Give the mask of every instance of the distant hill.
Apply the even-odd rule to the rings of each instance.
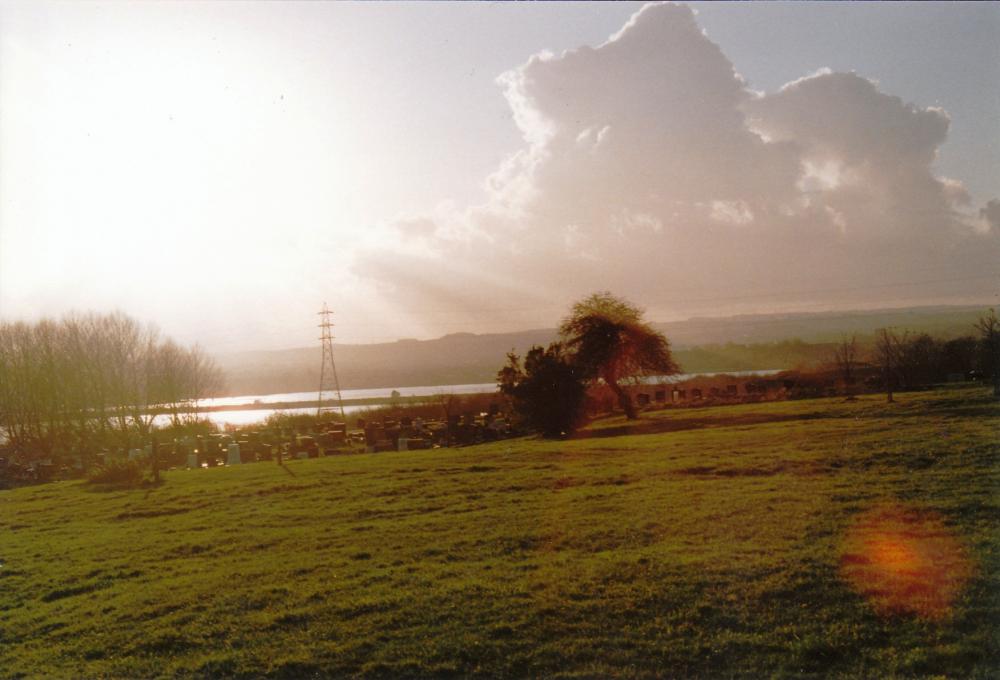
[[[343,389],[490,382],[504,361],[506,353],[513,349],[522,352],[534,344],[546,344],[555,338],[556,330],[548,329],[505,334],[478,335],[460,332],[429,341],[402,340],[391,343],[359,345],[334,345],[334,353],[340,385]],[[217,360],[227,377],[228,392],[234,394],[260,394],[312,390],[318,387],[321,350],[319,346],[271,351],[252,351],[218,355]]]
[[[692,318],[684,321],[652,324],[670,339],[674,347],[679,348],[709,344],[738,343],[764,343],[795,339],[811,343],[838,342],[845,334],[870,335],[878,328],[889,327],[916,332],[925,332],[938,337],[949,337],[971,333],[971,326],[987,308],[983,305],[973,306],[934,306],[894,309],[809,313],[743,315],[717,318]]]
[[[879,328],[888,326],[949,338],[972,333],[972,324],[986,309],[982,306],[951,306],[866,311],[752,315],[717,318],[695,318],[684,321],[652,324],[672,342],[677,359],[685,372],[705,372],[787,368],[820,363],[831,355],[833,344],[846,335],[857,334],[862,340]],[[342,389],[491,382],[511,349],[523,355],[532,345],[545,345],[556,338],[556,329],[538,329],[504,334],[455,333],[434,340],[402,340],[391,343],[360,345],[335,345],[335,357]],[[216,355],[217,361],[226,374],[229,394],[260,394],[316,390],[321,353],[319,346],[284,350],[239,352]]]

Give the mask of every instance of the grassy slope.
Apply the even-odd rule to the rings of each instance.
[[[901,395],[902,403],[888,407],[872,396],[851,404],[830,400],[663,412],[647,416],[635,435],[622,420],[599,422],[587,438],[568,442],[517,440],[474,448],[294,461],[284,470],[273,464],[168,473],[161,488],[101,492],[74,481],[0,493],[0,676],[304,675],[319,674],[573,676],[873,674],[987,676],[1000,664],[995,628],[1000,602],[997,523],[1000,408],[978,390]],[[977,567],[951,618],[936,623],[905,615],[881,617],[836,575],[844,531],[855,514],[889,498],[936,511],[960,537]]]

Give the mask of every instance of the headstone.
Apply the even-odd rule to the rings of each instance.
[[[242,462],[240,456],[240,447],[238,443],[230,443],[228,447],[228,451],[227,464],[230,465],[240,464]]]
[[[187,467],[192,468],[198,468],[199,464],[198,455],[194,453],[190,453],[187,457]]]
[[[405,437],[399,437],[398,442],[398,451],[402,452],[403,451],[408,451],[408,444],[409,440]]]

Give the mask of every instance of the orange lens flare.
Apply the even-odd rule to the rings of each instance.
[[[860,516],[846,534],[840,560],[840,574],[856,591],[865,596],[881,614],[911,614],[930,619],[941,619],[950,615],[954,601],[972,574],[972,566],[959,541],[937,516],[896,505],[876,508]]]

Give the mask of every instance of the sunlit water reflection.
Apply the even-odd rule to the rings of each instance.
[[[244,426],[264,421],[272,414],[278,411],[289,414],[314,413],[316,406],[308,407],[276,409],[268,405],[312,401],[317,397],[317,391],[305,392],[234,396],[205,399],[198,401],[201,408],[226,407],[244,407],[250,405],[260,405],[259,409],[239,409],[202,412],[202,416],[221,426],[229,425]],[[429,386],[391,387],[342,390],[341,397],[344,401],[357,400],[381,400],[389,404],[394,392],[401,397],[433,397],[442,394],[465,395],[491,393],[497,390],[497,383],[478,383]],[[655,376],[643,379],[651,384],[662,382],[674,383],[683,381],[699,375],[708,377],[720,374],[712,373],[696,374],[679,374],[667,377]],[[726,374],[736,376],[756,375],[763,376],[778,374],[780,370],[737,371]],[[346,416],[370,408],[372,404],[344,406]],[[158,425],[168,425],[170,419],[166,416],[160,416],[154,421]],[[336,397],[333,392],[326,392],[323,399],[330,400]]]

